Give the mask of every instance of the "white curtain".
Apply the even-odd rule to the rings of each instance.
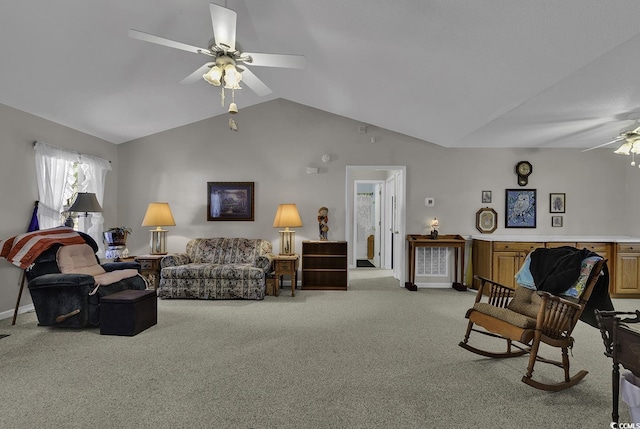
[[[108,171],[112,170],[110,163],[106,160],[88,155],[80,155],[80,168],[82,172],[80,182],[78,185],[78,192],[86,192],[95,193],[99,204],[103,207],[104,192],[106,175]],[[102,235],[104,220],[102,213],[91,213],[90,219],[91,223],[85,232],[91,236],[96,242],[99,248],[97,254],[100,258],[105,256],[104,245]]]
[[[36,142],[35,147],[36,170],[39,198],[38,216],[40,228],[45,229],[56,227],[62,225],[61,213],[63,210],[65,199],[70,197],[69,193],[67,175],[71,170],[73,163],[79,161],[79,155],[41,142]]]

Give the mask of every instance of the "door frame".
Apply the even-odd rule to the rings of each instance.
[[[393,199],[395,208],[395,228],[392,232],[394,239],[394,252],[393,275],[399,282],[399,286],[404,286],[405,264],[405,241],[406,209],[406,166],[394,165],[346,165],[345,202],[346,211],[345,220],[345,237],[353,243],[355,214],[355,180],[385,180],[392,176],[395,177],[397,193]],[[348,255],[349,268],[355,268],[356,264],[354,245]],[[393,195],[385,195],[385,206],[391,202]]]
[[[363,184],[369,184],[374,185],[374,206],[375,210],[374,223],[374,258],[376,268],[381,268],[390,269],[390,264],[385,264],[385,249],[384,240],[382,234],[384,226],[384,216],[385,200],[384,196],[385,190],[384,186],[385,180],[376,180],[368,179],[362,180],[358,179],[354,181],[354,208],[357,204],[357,199],[358,185]],[[357,260],[357,210],[354,210],[353,223],[353,241],[354,245],[352,247],[354,261]]]

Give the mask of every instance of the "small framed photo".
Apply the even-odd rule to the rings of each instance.
[[[505,228],[536,228],[537,204],[536,189],[506,189],[505,202]]]
[[[565,193],[550,193],[550,213],[565,213],[566,195]]]
[[[207,182],[207,196],[208,200],[207,209],[207,221],[254,221],[254,182]]]
[[[563,216],[552,216],[551,219],[551,226],[554,227],[563,227]]]
[[[491,203],[492,201],[492,191],[487,190],[483,190],[482,193],[482,203]]]

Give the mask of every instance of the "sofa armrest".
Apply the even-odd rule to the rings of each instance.
[[[141,267],[140,263],[136,262],[107,262],[100,265],[106,270],[104,271],[108,272],[126,269],[134,269],[139,272],[141,271]]]
[[[169,254],[163,257],[161,261],[161,268],[184,265],[191,262],[190,257],[185,253],[172,253],[174,254]]]
[[[255,266],[261,269],[266,273],[268,273],[271,271],[272,261],[273,260],[272,255],[268,254],[267,254],[256,257]]]

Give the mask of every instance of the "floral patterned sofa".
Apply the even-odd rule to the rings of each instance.
[[[271,268],[271,259],[272,243],[263,239],[229,238],[195,238],[187,243],[185,253],[168,254],[161,261],[161,274],[157,296],[161,298],[220,299],[248,299],[261,300],[265,297],[266,277]]]

